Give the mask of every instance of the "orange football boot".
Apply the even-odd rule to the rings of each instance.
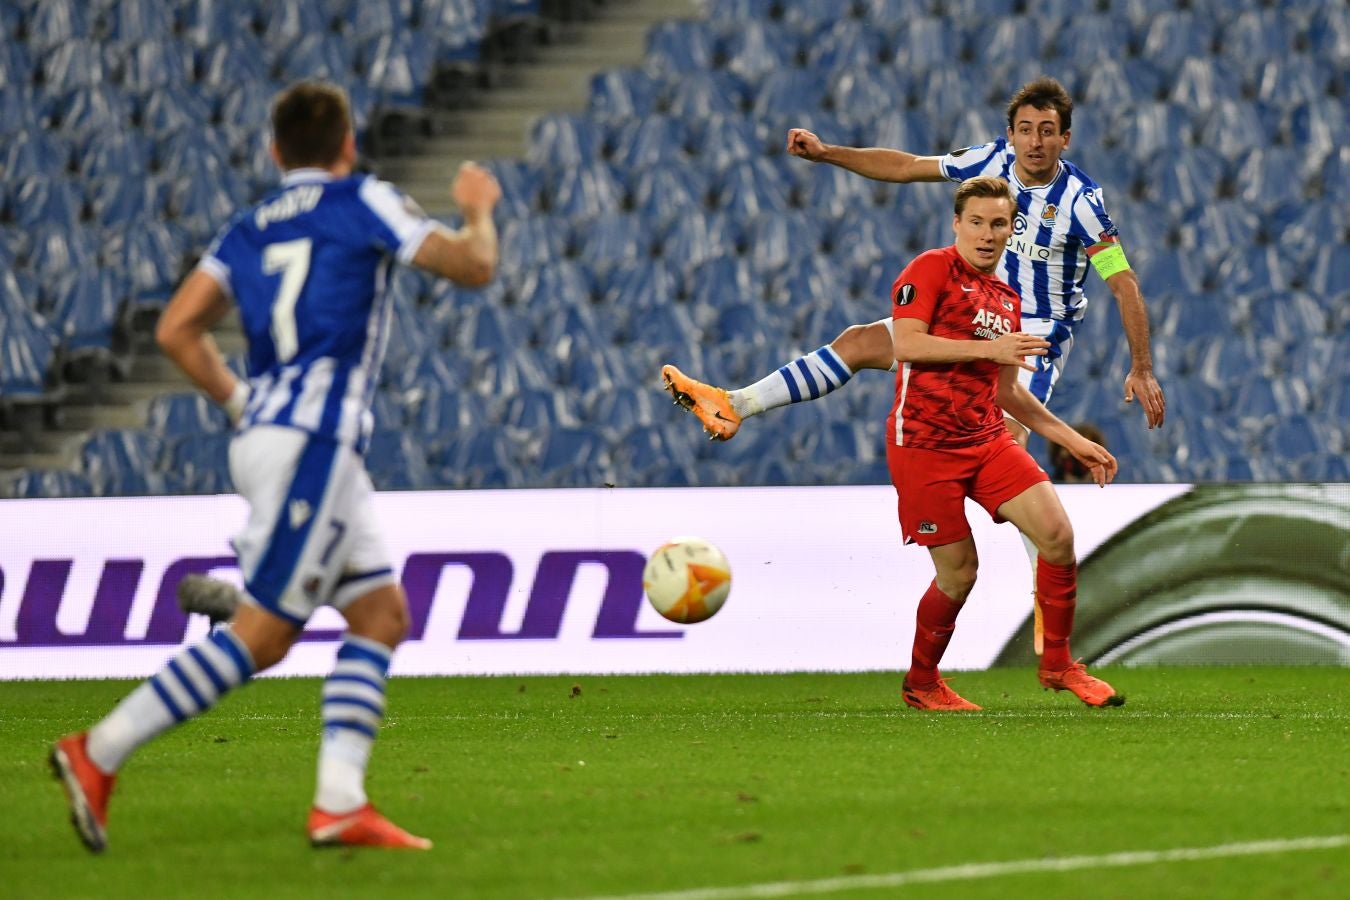
[[[312,845],[316,847],[354,846],[427,850],[432,848],[432,841],[411,834],[391,822],[376,810],[372,804],[368,803],[359,809],[344,814],[330,814],[316,807],[312,808],[308,820],[308,831]]]
[[[1059,671],[1040,669],[1038,675],[1040,683],[1045,687],[1056,691],[1069,690],[1085,704],[1093,707],[1122,706],[1125,702],[1125,697],[1117,693],[1110,684],[1089,674],[1081,661],[1076,661],[1066,669]]]
[[[91,852],[100,853],[107,847],[106,825],[108,800],[116,782],[116,774],[108,774],[99,769],[89,757],[86,750],[87,732],[81,732],[61,738],[51,750],[49,761],[54,774],[61,782],[66,793],[71,814],[71,821],[82,841]]]
[[[726,441],[736,434],[742,419],[734,409],[727,391],[695,380],[685,375],[676,367],[668,364],[661,369],[665,388],[671,393],[676,404],[693,413],[700,421],[711,439]]]
[[[906,680],[903,684],[902,698],[906,704],[919,710],[948,711],[980,711],[981,707],[964,699],[949,687],[943,678],[939,678],[934,685],[926,687],[914,687]]]

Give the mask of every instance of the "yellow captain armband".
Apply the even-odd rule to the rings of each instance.
[[[1113,244],[1090,256],[1090,261],[1104,281],[1117,273],[1131,269],[1123,249],[1119,244]]]

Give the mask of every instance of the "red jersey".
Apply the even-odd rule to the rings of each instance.
[[[988,442],[1005,430],[1003,414],[996,402],[1000,365],[986,359],[959,363],[902,363],[896,375],[896,398],[887,421],[887,439],[894,445],[928,449],[961,448]],[[923,252],[900,273],[892,287],[893,319],[913,318],[927,322],[932,336],[962,340],[991,340],[1020,329],[1020,298],[1013,288],[993,274],[983,274],[968,264],[953,246]]]

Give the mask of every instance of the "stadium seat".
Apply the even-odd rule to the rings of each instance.
[[[589,265],[598,270],[606,270],[614,265],[640,262],[650,258],[652,237],[648,228],[647,220],[640,216],[622,213],[609,213],[600,216],[577,228],[574,237],[577,255]]]
[[[1308,38],[1311,49],[1319,57],[1344,67],[1350,60],[1350,10],[1329,4],[1320,7],[1313,14],[1308,33]]]
[[[981,59],[997,61],[1028,55],[1038,59],[1041,55],[1045,46],[1054,42],[1063,25],[1062,21],[1041,15],[1039,11],[1035,17],[1024,15],[987,15],[980,13],[983,22],[976,27],[973,48]]]
[[[4,492],[5,496],[20,499],[86,497],[94,496],[93,487],[87,479],[76,473],[62,469],[29,469],[23,471],[9,484]]]
[[[547,264],[562,256],[564,251],[566,230],[545,216],[534,215],[523,219],[512,219],[506,223],[501,232],[499,265],[502,271],[522,271],[533,267]]]
[[[165,443],[160,470],[175,473],[184,479],[188,489],[195,493],[216,493],[222,489],[229,490],[229,445],[232,435],[228,432],[202,432],[182,435]]]
[[[655,113],[660,93],[660,84],[649,72],[640,68],[611,68],[598,73],[591,78],[588,105],[588,115],[598,121],[615,121],[624,122],[644,118]]]
[[[162,308],[180,277],[187,241],[182,233],[164,222],[150,221],[135,229],[124,231],[111,231],[106,235],[102,251],[102,258],[123,269],[129,277],[130,298],[133,310]]]
[[[81,142],[90,135],[101,133],[120,133],[127,129],[133,118],[132,107],[125,94],[110,85],[78,87],[62,95],[55,108],[52,118],[56,130],[77,143]]]
[[[112,353],[123,328],[122,317],[123,304],[126,297],[126,285],[121,273],[115,270],[81,270],[71,279],[54,282],[49,308],[49,319],[60,336],[64,361],[68,363],[81,356],[90,356],[112,362]]]
[[[707,173],[692,165],[675,165],[671,164],[639,172],[631,179],[630,192],[633,211],[647,221],[655,231],[666,227],[678,214],[701,213],[706,209],[710,188]]]
[[[389,34],[379,35],[363,46],[361,53],[365,76],[364,80],[383,104],[418,106],[422,105],[435,58],[436,46],[431,35],[411,29],[401,29]]]
[[[724,68],[749,84],[758,84],[768,73],[796,66],[799,55],[802,51],[802,34],[785,23],[759,19],[736,22],[724,36],[721,46]]]
[[[1165,75],[1146,59],[1106,59],[1085,65],[1079,61],[1080,70],[1088,72],[1081,87],[1081,101],[1085,107],[1104,110],[1126,108],[1142,99],[1151,99],[1159,96],[1164,92]],[[1067,24],[1061,34],[1072,34],[1072,44],[1085,47],[1090,45],[1080,43],[1083,37],[1078,31],[1079,21],[1075,20]],[[1076,149],[1081,149],[1081,141],[1086,135],[1079,134],[1080,115],[1074,117],[1073,140]],[[1094,22],[1102,17],[1093,16]]]
[[[576,222],[586,221],[602,215],[619,212],[624,195],[609,165],[602,160],[597,159],[586,163],[559,167],[552,174],[544,190],[544,202],[552,214]]]
[[[805,43],[807,69],[825,72],[848,66],[878,66],[893,56],[882,32],[858,19],[836,19],[829,17],[811,23],[811,27],[819,29]],[[814,86],[800,78],[795,80],[804,91],[795,102],[810,101],[815,91],[815,106],[823,94],[818,77]],[[797,70],[788,69],[769,75],[767,80],[779,75]],[[791,104],[795,101],[786,94],[782,99]],[[761,85],[761,98],[765,89]]]
[[[378,429],[373,433],[365,455],[366,466],[377,489],[421,489],[429,486],[433,478],[421,447],[406,430],[395,428]]]
[[[731,166],[760,159],[764,155],[756,130],[748,120],[739,115],[714,114],[706,119],[692,131],[688,139],[688,147],[696,163],[713,172],[722,173]]]
[[[910,97],[909,85],[899,68],[878,68],[855,67],[841,68],[829,76],[829,103],[847,123],[866,124],[893,110],[906,108]],[[834,143],[833,136],[821,135],[822,139]]]
[[[1180,105],[1161,101],[1145,100],[1136,104],[1122,123],[1117,146],[1140,164],[1153,164],[1160,157],[1166,157],[1193,143],[1193,131],[1190,117]]]
[[[46,50],[92,36],[90,11],[85,3],[75,0],[44,0],[40,3],[33,4],[26,22],[26,39],[35,49]]]
[[[835,219],[871,206],[874,193],[871,182],[837,166],[827,165],[816,165],[807,169],[803,177],[805,184],[803,190],[805,207]]]
[[[42,131],[44,119],[48,114],[44,109],[30,84],[31,75],[23,72],[15,72],[7,60],[4,46],[0,44],[0,84],[7,84],[0,94],[0,135],[9,136],[27,132],[36,133]],[[52,105],[49,101],[46,106]]]
[[[499,223],[528,218],[540,210],[540,199],[544,178],[540,169],[524,161],[505,159],[492,159],[483,164],[495,176],[501,188],[502,196],[494,212],[496,219]]]
[[[148,432],[138,429],[112,429],[93,432],[81,445],[79,452],[79,470],[95,488],[95,492],[101,495],[111,479],[128,473],[145,474],[156,470],[163,448],[163,441]]]
[[[706,305],[716,309],[725,305],[748,302],[758,305],[764,300],[765,284],[755,273],[748,259],[734,256],[719,256],[707,260],[700,264],[685,271],[683,279],[683,292],[693,305]]]
[[[542,116],[532,124],[529,140],[528,161],[542,167],[569,167],[589,164],[600,158],[603,145],[602,133],[594,121],[581,114],[555,113]]]
[[[147,409],[146,426],[151,432],[162,438],[170,439],[189,434],[209,432],[222,432],[229,429],[229,422],[222,408],[200,393],[194,391],[164,394],[152,398]]]
[[[7,180],[16,183],[35,177],[55,177],[67,173],[73,155],[71,142],[57,134],[40,131],[23,131],[8,137],[0,154]]]
[[[740,234],[734,218],[727,215],[690,213],[675,219],[672,224],[659,239],[662,257],[681,271],[688,271],[711,258],[735,253],[740,242]]]
[[[597,311],[601,317],[612,316],[617,319],[633,311],[646,311],[674,302],[678,285],[675,275],[665,261],[639,262],[615,266],[606,273],[599,287],[601,295],[601,304]],[[667,253],[665,257],[676,262],[684,261],[687,257]]]
[[[83,199],[75,183],[66,176],[36,177],[23,180],[17,184],[10,206],[14,220],[25,229],[34,229],[43,226],[68,230],[77,229],[82,217]]]
[[[663,165],[671,161],[682,163],[688,159],[689,134],[684,122],[678,118],[656,115],[650,115],[626,120],[612,132],[607,140],[609,157],[615,165],[625,170],[642,169]]]
[[[751,90],[739,77],[725,70],[694,71],[670,83],[664,91],[662,104],[666,114],[686,121],[697,122],[716,116],[739,117],[747,105]]]
[[[1285,107],[1281,130],[1286,143],[1301,148],[1305,157],[1300,172],[1314,197],[1323,195],[1331,181],[1322,178],[1327,161],[1340,148],[1350,144],[1350,116],[1341,104],[1314,101]]]
[[[1315,454],[1330,453],[1340,454],[1343,449],[1339,432],[1325,427],[1309,415],[1300,413],[1281,417],[1264,436],[1263,451],[1275,459],[1291,461]]]
[[[772,215],[766,215],[751,224],[746,232],[747,254],[754,269],[762,275],[777,272],[789,263],[807,254],[815,254],[824,240],[823,225],[810,214],[795,211]]]
[[[1258,295],[1251,305],[1248,324],[1251,333],[1257,336],[1273,338],[1292,349],[1312,338],[1330,334],[1330,318],[1327,312],[1313,295],[1302,292],[1285,292],[1279,285],[1271,284],[1274,291]]]
[[[760,158],[731,164],[728,168],[717,176],[713,189],[713,195],[719,210],[724,214],[743,222],[753,220],[762,215],[785,213],[788,208],[788,189],[783,183],[778,171],[767,159]]]
[[[1259,63],[1291,55],[1294,51],[1294,32],[1289,26],[1287,17],[1277,9],[1249,9],[1241,11],[1223,26],[1218,37],[1217,51],[1229,58]]]
[[[645,67],[657,77],[666,80],[677,80],[696,72],[706,71],[711,68],[714,55],[715,42],[711,26],[707,22],[686,20],[672,20],[655,25],[647,34],[645,57]]]
[[[77,89],[97,86],[105,82],[109,75],[105,47],[97,41],[83,38],[75,38],[58,43],[45,51],[40,68],[42,83],[48,94],[61,95]]]
[[[1306,289],[1316,295],[1327,297],[1350,284],[1350,243],[1340,242],[1333,244],[1324,244],[1314,252],[1305,284]]]
[[[966,58],[966,50],[962,34],[954,20],[949,18],[925,15],[901,21],[901,26],[893,32],[891,43],[894,53],[894,66],[905,70],[930,73]]]

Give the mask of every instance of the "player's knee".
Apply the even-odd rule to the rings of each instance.
[[[955,566],[947,567],[942,571],[938,573],[937,582],[939,589],[953,601],[959,603],[963,603],[972,591],[977,579],[978,569],[978,561],[973,559]]]
[[[830,345],[852,372],[867,368],[888,370],[894,362],[894,353],[890,329],[883,319],[877,322],[848,326]]]
[[[1040,537],[1037,550],[1040,556],[1048,561],[1057,565],[1066,565],[1071,563],[1075,560],[1074,547],[1074,536],[1071,524],[1066,517],[1052,524]]]

